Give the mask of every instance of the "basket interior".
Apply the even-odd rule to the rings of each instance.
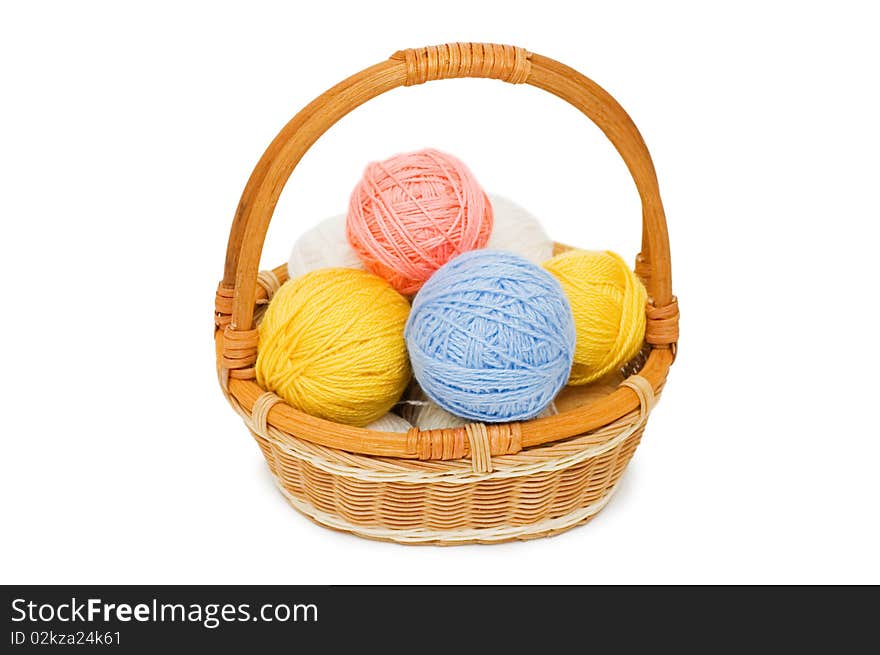
[[[648,348],[644,347],[631,361],[600,379],[585,385],[567,385],[561,389],[554,400],[557,413],[574,411],[588,404],[601,399],[614,391],[626,377],[637,373],[644,364],[647,355]],[[265,301],[257,305],[254,315],[254,326],[258,327],[269,303]],[[568,247],[557,247],[557,252],[568,249]]]

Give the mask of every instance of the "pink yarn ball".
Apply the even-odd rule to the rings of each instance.
[[[456,255],[485,246],[492,230],[493,214],[491,205],[485,193],[468,168],[456,158],[433,149],[397,155],[383,162],[375,162],[368,165],[361,180],[352,193],[346,225],[346,234],[350,244],[368,270],[387,279],[401,294],[414,294],[433,273]]]

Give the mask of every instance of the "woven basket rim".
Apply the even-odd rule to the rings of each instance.
[[[478,470],[472,459],[426,460],[371,456],[323,446],[276,428],[245,410],[232,395],[226,394],[227,399],[256,439],[264,439],[280,450],[300,459],[307,460],[318,467],[336,475],[387,482],[406,481],[413,477],[422,482],[443,483],[466,483],[475,480],[501,479],[567,467],[586,459],[600,455],[626,439],[636,430],[644,427],[660,396],[650,392],[643,398],[639,408],[611,423],[584,434],[523,449],[516,453],[492,457],[492,472]],[[635,374],[626,379],[640,377]]]

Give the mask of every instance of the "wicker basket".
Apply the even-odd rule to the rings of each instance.
[[[636,126],[613,98],[591,80],[554,60],[511,46],[459,43],[396,52],[391,58],[355,74],[318,97],[287,124],[265,152],[247,183],[231,228],[223,278],[216,293],[215,336],[219,377],[224,393],[256,439],[283,494],[295,508],[322,525],[366,537],[406,543],[452,544],[503,541],[551,535],[587,521],[605,506],[639,442],[646,421],[673,362],[678,334],[678,305],[671,291],[670,260],[665,219],[652,160]],[[465,426],[453,429],[385,433],[334,423],[302,413],[258,386],[254,378],[258,321],[269,298],[287,277],[285,265],[263,273],[257,270],[268,225],[282,188],[304,153],[336,121],[366,101],[396,87],[458,77],[482,77],[537,86],[569,102],[597,124],[618,150],[634,179],[642,201],[643,237],[635,268],[648,287],[646,346],[640,359],[629,366],[619,384],[592,394],[588,402],[568,403],[558,415],[520,423]]]

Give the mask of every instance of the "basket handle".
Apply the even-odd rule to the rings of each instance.
[[[356,107],[389,90],[434,80],[467,77],[482,77],[529,84],[562,98],[585,114],[605,133],[625,162],[640,195],[642,207],[642,246],[635,268],[645,281],[653,305],[649,307],[648,341],[665,348],[677,341],[677,308],[671,288],[671,270],[667,229],[654,166],[641,134],[621,106],[599,85],[571,68],[553,60],[514,46],[474,43],[453,43],[396,52],[387,60],[359,72],[326,91],[298,113],[273,140],[254,169],[241,198],[229,236],[224,274],[217,295],[218,326],[225,326],[231,351],[225,361],[238,361],[232,368],[249,369],[256,357],[256,337],[253,325],[259,263],[268,226],[282,189],[299,160],[324,132]]]

